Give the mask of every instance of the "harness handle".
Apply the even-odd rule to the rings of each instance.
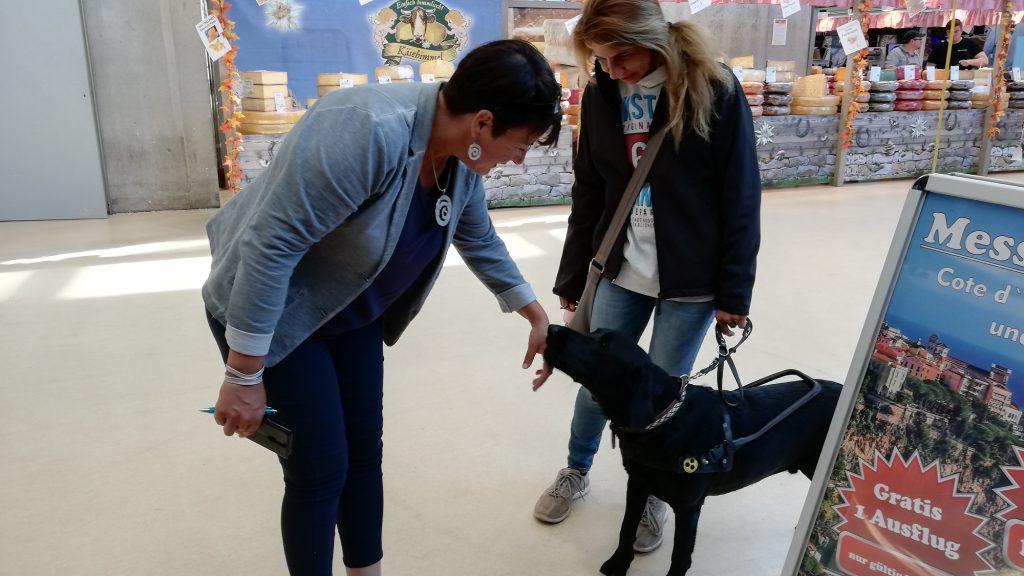
[[[731,348],[727,347],[725,336],[717,322],[715,328],[716,339],[718,343],[718,357],[715,362],[717,365],[717,385],[720,397],[725,404],[730,407],[736,407],[744,400],[743,389],[744,387],[739,376],[732,356],[743,342],[745,342],[750,335],[753,328],[751,320],[747,318],[741,335],[739,341]],[[732,403],[727,400],[723,392],[724,367],[723,362],[728,364],[729,367],[737,386],[740,397],[738,403]]]

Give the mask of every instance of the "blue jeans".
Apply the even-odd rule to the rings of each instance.
[[[690,372],[696,355],[714,318],[714,305],[713,301],[693,303],[658,299],[627,290],[603,278],[596,292],[591,323],[591,329],[605,328],[620,331],[634,341],[638,341],[653,313],[653,332],[649,352],[654,363],[672,375],[684,375]],[[607,420],[587,389],[581,386],[576,399],[570,434],[568,466],[585,472],[589,470],[600,443]]]

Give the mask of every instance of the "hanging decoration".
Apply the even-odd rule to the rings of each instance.
[[[993,70],[993,84],[992,89],[993,111],[989,119],[988,131],[990,138],[994,138],[1000,131],[998,124],[1004,113],[1005,107],[1003,96],[1006,82],[1004,74],[997,70]],[[996,54],[999,62],[1005,63],[1011,38],[1010,17],[1013,7],[1013,0],[1005,0],[1001,20],[1001,34]]]
[[[841,148],[846,149],[852,144],[854,136],[854,122],[859,113],[856,96],[868,92],[861,81],[864,75],[868,62],[868,52],[866,48],[859,51],[854,55],[853,66],[853,89],[850,99],[850,104],[839,139]],[[868,37],[869,24],[866,14],[873,6],[872,0],[861,0],[859,7],[860,12],[859,17],[862,30],[865,38]]]
[[[238,37],[233,31],[235,23],[226,17],[232,5],[222,0],[210,0],[211,14],[215,15],[221,24],[225,38],[233,44],[231,50],[221,58],[223,79],[219,88],[222,95],[221,109],[224,119],[218,129],[223,133],[226,148],[224,161],[226,185],[230,194],[240,191],[243,174],[238,156],[241,149],[241,138],[238,128],[244,115],[239,111],[241,102],[234,86],[240,80],[235,61],[238,49],[236,42]]]

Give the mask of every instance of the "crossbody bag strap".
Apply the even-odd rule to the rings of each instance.
[[[628,183],[625,191],[596,254],[590,264],[603,273],[605,263],[626,221],[638,195],[645,182],[651,166],[665,137],[667,130],[663,128],[655,132],[648,141],[643,154]]]

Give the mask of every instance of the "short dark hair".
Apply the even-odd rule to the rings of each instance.
[[[493,134],[496,138],[511,128],[525,128],[543,134],[541,145],[557,144],[562,117],[561,100],[561,85],[555,81],[553,72],[543,55],[531,43],[520,40],[497,40],[482,45],[466,54],[443,89],[446,107],[454,114],[472,113],[486,109],[494,114]]]
[[[908,30],[903,34],[901,43],[905,44],[915,39],[925,37],[925,34],[924,34],[918,30]]]
[[[947,30],[949,29],[951,24],[955,27],[959,27],[963,28],[963,22],[958,19],[952,19],[946,23],[945,27]]]

